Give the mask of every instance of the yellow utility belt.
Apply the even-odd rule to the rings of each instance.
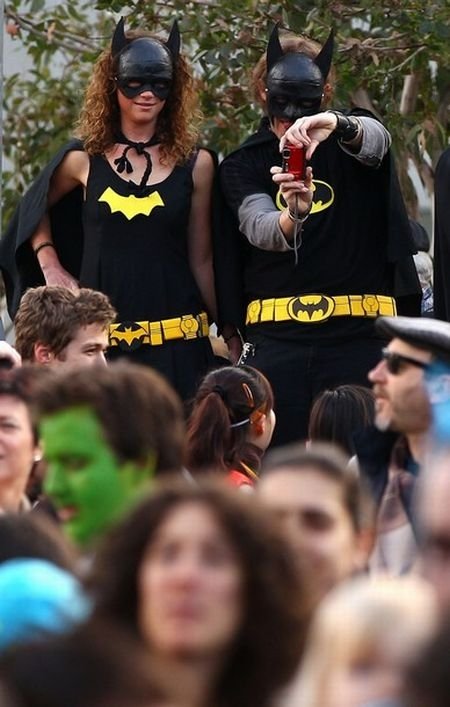
[[[292,320],[301,323],[311,324],[325,321],[331,317],[340,316],[375,317],[380,315],[389,316],[396,316],[396,304],[394,298],[388,296],[367,294],[363,295],[352,295],[330,296],[322,294],[306,294],[298,296],[257,300],[250,302],[247,308],[246,324],[256,324],[266,322],[275,322]]]
[[[133,350],[144,344],[155,346],[161,345],[167,341],[180,339],[189,340],[208,336],[209,332],[208,316],[205,311],[195,315],[190,314],[159,321],[125,321],[112,324],[109,328],[109,346],[118,346],[125,350]]]

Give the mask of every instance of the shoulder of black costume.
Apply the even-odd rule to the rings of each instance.
[[[71,138],[59,148],[60,149],[56,152],[42,171],[45,172],[53,167],[58,165],[62,160],[67,153],[73,151],[84,151],[84,145],[81,139],[75,138]]]
[[[444,150],[441,154],[438,160],[436,167],[436,178],[441,173],[447,174],[450,169],[450,147]]]
[[[278,142],[276,135],[270,130],[268,118],[264,117],[261,121],[257,131],[247,138],[244,141],[241,145],[231,152],[224,158],[223,162],[237,153],[243,150],[251,149],[263,145]]]

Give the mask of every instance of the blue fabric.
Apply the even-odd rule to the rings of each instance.
[[[42,634],[62,633],[89,616],[90,605],[77,579],[67,572],[46,561],[33,559],[15,559],[0,564],[0,652],[13,645],[35,639]]]

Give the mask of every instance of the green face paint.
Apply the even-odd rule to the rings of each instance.
[[[43,488],[54,504],[67,535],[77,544],[83,546],[87,545],[109,527],[127,508],[151,475],[149,469],[128,463],[121,465],[105,438],[100,424],[94,413],[89,408],[71,408],[44,418],[41,424],[41,436],[48,467]]]

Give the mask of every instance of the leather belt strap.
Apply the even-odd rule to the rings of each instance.
[[[188,314],[173,318],[159,321],[128,321],[113,323],[109,328],[109,346],[118,346],[124,350],[133,350],[144,344],[154,346],[161,345],[168,341],[180,339],[189,340],[208,336],[209,332],[208,316],[205,311],[195,315]]]
[[[255,324],[267,322],[275,322],[292,320],[301,323],[311,324],[325,321],[331,317],[341,316],[376,317],[380,315],[389,316],[397,316],[395,299],[389,296],[372,294],[331,296],[322,294],[305,294],[303,295],[279,298],[253,300],[247,307],[247,313],[246,324]]]

